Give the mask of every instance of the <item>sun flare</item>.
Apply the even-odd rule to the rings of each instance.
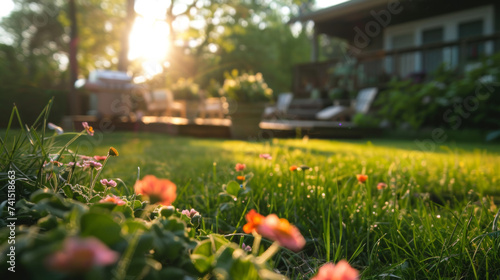
[[[149,19],[141,17],[137,17],[136,19],[130,35],[130,46],[129,59],[133,60],[138,58],[160,62],[165,59],[169,48],[168,35],[168,27],[165,22],[153,19]]]

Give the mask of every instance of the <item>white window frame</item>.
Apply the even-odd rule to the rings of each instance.
[[[494,12],[495,10],[493,5],[486,5],[471,9],[447,14],[387,27],[384,31],[384,50],[393,50],[392,41],[392,37],[409,33],[414,33],[414,38],[415,46],[421,46],[423,39],[423,31],[428,29],[437,28],[443,28],[443,42],[458,41],[458,28],[460,24],[476,20],[483,20],[483,36],[494,34],[494,25],[495,17]],[[446,48],[443,51],[443,60],[452,67],[457,65],[459,56],[456,49]],[[415,72],[422,71],[421,59],[422,53],[416,53],[415,58]],[[494,47],[492,42],[485,43],[485,53],[489,55],[493,54]],[[402,14],[406,13],[403,9]]]

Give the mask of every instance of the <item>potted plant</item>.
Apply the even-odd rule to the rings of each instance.
[[[186,78],[179,78],[177,82],[173,84],[171,88],[176,101],[184,101],[186,108],[186,118],[193,120],[197,117],[200,101],[199,94],[199,85],[194,82],[192,78],[184,79]]]
[[[231,130],[233,138],[244,139],[255,138],[259,136],[260,129],[259,124],[266,105],[272,98],[273,91],[268,86],[265,82],[261,73],[254,74],[246,73],[240,74],[236,69],[229,73],[225,73],[225,80],[222,89],[222,93],[228,98],[230,106],[230,112],[232,123]]]

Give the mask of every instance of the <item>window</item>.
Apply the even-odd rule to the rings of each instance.
[[[435,71],[443,62],[443,48],[432,49],[423,51],[423,69],[426,73],[430,73]],[[432,44],[436,43],[443,42],[444,34],[443,27],[429,29],[422,31],[422,43],[424,46],[428,44]]]
[[[459,39],[465,39],[469,38],[483,35],[483,20],[476,20],[459,24],[458,29],[458,35]],[[469,43],[464,46],[460,48],[461,58],[467,61],[476,60],[485,53],[485,45],[483,41],[479,43]]]
[[[391,68],[392,72],[397,75],[401,77],[407,77],[415,72],[415,57],[416,59],[415,53],[411,52],[409,53],[399,54],[395,54],[393,58],[389,63],[393,64]],[[406,48],[411,47],[415,45],[414,40],[414,33],[407,33],[405,34],[397,35],[392,38],[392,47],[394,50]]]

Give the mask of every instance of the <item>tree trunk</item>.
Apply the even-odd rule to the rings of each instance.
[[[75,83],[78,78],[78,64],[77,57],[78,37],[77,14],[75,0],[69,0],[69,16],[71,24],[70,35],[69,57],[70,75],[70,90],[68,98],[70,112],[69,113],[73,115],[76,115],[80,113],[79,103],[78,101],[77,92],[75,88]]]
[[[136,14],[134,8],[135,4],[135,0],[127,0],[127,15],[126,15],[124,31],[121,40],[121,48],[119,56],[118,70],[126,72],[128,69],[129,62],[128,58],[129,48],[129,37],[135,20]]]

